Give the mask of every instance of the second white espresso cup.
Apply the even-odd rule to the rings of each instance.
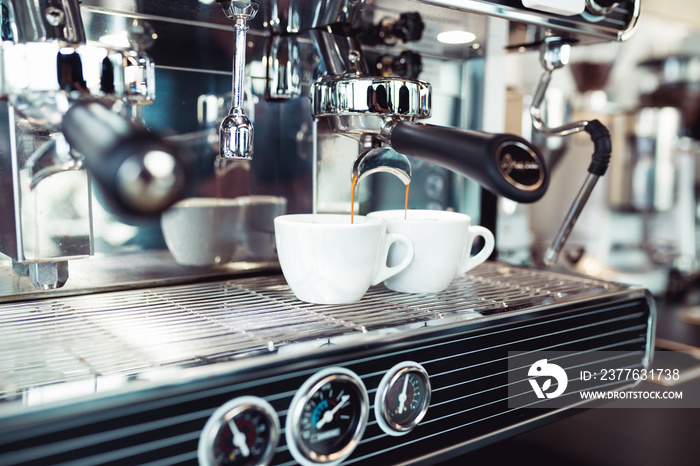
[[[196,197],[184,199],[176,203],[163,213],[161,217],[161,225],[166,243],[175,260],[179,264],[190,266],[198,266],[221,265],[229,262],[232,258],[237,246],[235,233],[242,217],[243,203],[235,199],[224,199]]]
[[[268,195],[249,195],[234,198],[242,204],[242,218],[238,225],[236,235],[239,247],[236,252],[236,259],[269,261],[277,259],[274,229],[274,218],[286,214],[287,198]]]
[[[455,277],[484,262],[494,250],[495,241],[492,232],[481,226],[472,225],[470,216],[458,212],[427,210],[388,210],[369,213],[368,218],[380,218],[387,222],[389,232],[404,235],[414,244],[414,260],[405,270],[385,280],[384,284],[391,290],[410,293],[423,293],[438,292],[447,288]],[[472,257],[471,252],[474,241],[478,237],[482,237],[485,243],[481,250]],[[389,265],[393,264],[403,253],[398,245],[390,252]]]
[[[349,215],[323,214],[293,214],[275,217],[275,235],[279,261],[285,278],[295,296],[302,301],[320,304],[343,304],[359,301],[369,288],[404,270],[413,260],[413,245],[403,235],[387,233],[387,225],[381,218],[372,218],[356,215],[352,224]],[[387,267],[387,258],[392,245],[402,247],[403,254],[394,256],[395,264]]]

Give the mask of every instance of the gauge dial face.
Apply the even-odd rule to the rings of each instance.
[[[275,410],[264,400],[260,398],[247,396],[234,399],[228,402],[215,411],[206,423],[199,440],[198,456],[200,465],[211,466],[227,465],[240,466],[265,465],[269,463],[277,446],[279,438],[279,422]]]
[[[316,374],[305,382],[296,394],[290,406],[286,422],[287,442],[294,458],[303,465],[327,464],[337,464],[351,454],[364,432],[368,415],[368,397],[364,385],[359,377],[347,369],[337,367],[323,370]]]
[[[431,392],[428,374],[420,364],[412,361],[407,361],[396,365],[389,370],[382,379],[376,393],[375,404],[375,413],[379,426],[388,434],[394,436],[403,435],[409,432],[422,420],[426,413],[430,402]]]

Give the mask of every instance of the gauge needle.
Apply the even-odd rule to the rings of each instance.
[[[244,457],[248,457],[250,454],[250,450],[247,445],[246,437],[237,427],[233,419],[228,421],[229,428],[230,427],[233,434],[233,445],[239,448]]]
[[[403,412],[404,410],[405,403],[407,399],[407,388],[409,375],[407,374],[406,374],[402,392],[399,396],[400,405],[399,408],[399,412]]]
[[[319,429],[323,427],[327,423],[331,421],[337,412],[339,410],[346,405],[351,395],[347,394],[341,397],[341,402],[334,407],[333,409],[326,411],[323,415],[322,419],[318,422],[316,427]]]

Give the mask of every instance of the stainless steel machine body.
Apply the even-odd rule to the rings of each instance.
[[[433,295],[397,294],[377,285],[358,304],[343,306],[307,306],[294,298],[275,263],[238,260],[218,267],[178,267],[165,247],[157,219],[135,222],[110,214],[84,171],[70,171],[45,177],[35,191],[76,212],[50,207],[47,216],[32,207],[26,193],[0,196],[3,212],[26,209],[21,222],[37,218],[33,231],[47,231],[57,251],[41,246],[17,256],[18,238],[34,247],[6,216],[1,218],[5,259],[0,265],[0,464],[114,463],[209,464],[211,455],[232,455],[234,445],[243,457],[227,456],[222,462],[269,459],[271,464],[435,463],[563,416],[582,402],[573,390],[561,408],[509,406],[509,351],[624,351],[628,367],[646,368],[651,360],[655,317],[654,302],[644,288],[489,262],[458,278],[447,291]],[[230,164],[220,180],[223,197],[268,193],[286,197],[288,212],[347,211],[353,162],[367,144],[337,133],[324,118],[314,119],[310,88],[335,65],[325,61],[310,30],[335,23],[365,25],[358,33],[370,74],[405,51],[422,55],[422,69],[417,78],[432,88],[431,124],[479,130],[489,102],[484,101],[489,27],[512,20],[510,48],[537,46],[551,27],[579,42],[624,39],[636,25],[640,1],[622,0],[609,13],[594,0],[578,15],[566,16],[524,8],[519,0],[317,2],[264,0],[248,25],[243,108],[255,128],[254,158]],[[128,23],[155,39],[149,47],[159,96],[136,115],[151,129],[168,134],[167,141],[190,148],[190,196],[214,196],[219,124],[230,104],[233,27],[216,2],[83,0],[80,7],[87,44],[113,42]],[[330,375],[355,390],[362,419],[343,453],[304,463],[304,432],[296,422],[308,415],[302,408]],[[429,163],[412,161],[411,208],[451,208],[480,217],[477,185]],[[432,394],[419,415],[403,429],[387,430],[374,398],[392,385],[384,377],[396,368],[425,376],[417,387]],[[55,127],[40,126],[9,108],[2,122],[1,166],[12,167],[58,133]],[[22,261],[61,260],[66,256],[86,257],[71,264],[71,275],[59,290],[41,290],[15,270]],[[225,443],[214,445],[223,425],[249,408],[266,416],[247,418],[259,422],[271,448],[264,451],[231,426]],[[391,208],[395,187],[377,174],[368,178],[359,199],[364,208]],[[403,13],[419,12],[424,22],[423,39],[407,43],[391,38],[379,41]],[[473,30],[478,46],[454,47],[437,44],[434,33],[449,28]],[[17,187],[29,184],[25,169],[0,172],[0,176],[14,175]],[[26,149],[21,159],[9,148],[19,139]],[[618,382],[604,388],[617,391],[628,386]],[[62,197],[48,188],[60,183]],[[347,402],[336,393],[339,409]]]
[[[65,139],[64,116],[77,101],[98,102],[118,112],[127,113],[129,104],[144,105],[152,102],[155,94],[153,63],[147,55],[138,49],[137,40],[128,29],[121,32],[122,42],[117,49],[110,44],[88,42],[78,1],[65,0],[58,2],[2,1],[2,43],[0,47],[0,95],[9,105],[3,105],[3,141],[0,176],[3,180],[2,187],[0,250],[14,261],[14,270],[22,276],[28,275],[35,287],[49,289],[63,286],[68,278],[68,259],[89,257],[93,252],[92,205],[90,180],[84,171],[79,174],[67,173],[82,169],[92,158],[94,173],[98,173],[106,163],[93,153],[77,153]],[[134,159],[136,176],[121,184],[129,196],[148,199],[148,191],[139,189],[141,175],[149,170]],[[83,129],[78,136],[79,140],[95,137]],[[122,171],[116,165],[106,170]],[[107,133],[96,138],[110,137]]]
[[[378,285],[358,304],[339,306],[309,305],[296,300],[281,276],[258,277],[0,305],[0,365],[4,390],[0,411],[0,463],[5,464],[36,464],[78,461],[87,464],[166,462],[172,464],[195,464],[205,424],[219,407],[232,400],[255,396],[269,403],[282,426],[289,422],[292,399],[315,374],[342,366],[358,374],[370,398],[365,406],[372,414],[381,378],[395,365],[411,360],[427,370],[432,396],[424,419],[408,435],[392,436],[382,430],[371,413],[364,433],[346,463],[422,464],[442,460],[550,421],[582,403],[577,389],[569,391],[562,409],[545,408],[535,397],[532,405],[518,408],[509,406],[509,384],[528,383],[526,370],[514,381],[510,380],[509,352],[567,351],[577,353],[614,351],[626,354],[622,367],[641,369],[649,365],[655,313],[652,297],[641,288],[487,262],[455,281],[449,289],[437,295],[396,294]],[[288,428],[273,450],[272,464],[297,464],[288,447],[295,435]],[[616,390],[629,386],[623,381],[600,383],[601,389]],[[214,441],[205,448],[218,448]]]

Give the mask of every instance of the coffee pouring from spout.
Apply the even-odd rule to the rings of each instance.
[[[383,172],[391,174],[395,176],[405,185],[409,185],[411,180],[412,171],[410,162],[406,156],[397,152],[391,148],[386,146],[381,146],[377,147],[371,147],[362,151],[354,161],[352,173],[354,180],[358,183],[363,179],[372,174],[379,172]]]
[[[335,132],[362,140],[369,137],[373,141],[372,148],[360,154],[355,164],[357,177],[377,171],[386,171],[410,179],[409,170],[397,167],[396,161],[403,157],[399,167],[411,166],[406,156],[411,156],[437,164],[473,179],[490,191],[516,201],[525,203],[537,201],[544,195],[548,186],[549,174],[543,157],[537,148],[523,138],[508,134],[494,134],[418,123],[417,120],[428,118],[431,113],[431,86],[424,81],[394,77],[376,77],[358,73],[347,64],[344,74],[340,68],[348,61],[342,58],[350,55],[338,53],[349,48],[361,55],[361,48],[346,37],[325,31],[317,31],[314,38],[330,73],[313,83],[311,91],[313,117],[327,119]],[[386,145],[387,150],[376,150],[380,144]]]

